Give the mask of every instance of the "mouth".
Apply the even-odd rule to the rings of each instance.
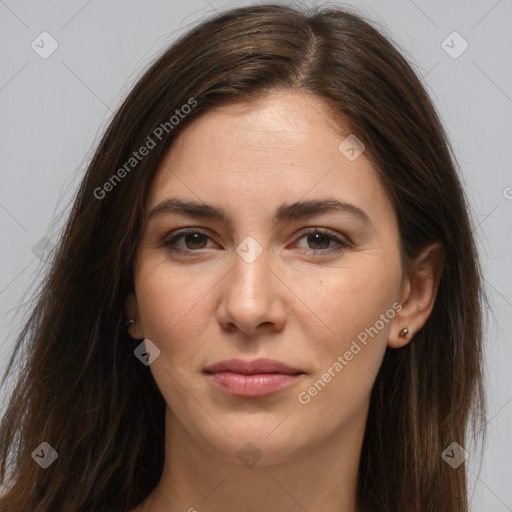
[[[304,372],[278,361],[267,359],[258,359],[250,361],[246,361],[239,359],[230,359],[206,368],[204,372],[211,380],[212,384],[229,395],[237,397],[263,397],[277,392],[295,382],[303,376]]]

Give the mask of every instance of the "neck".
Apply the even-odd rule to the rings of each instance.
[[[244,511],[248,512],[291,510],[314,512],[333,510],[340,512],[352,512],[356,510],[355,500],[359,460],[367,412],[367,408],[341,431],[333,432],[331,436],[317,442],[314,447],[298,447],[276,455],[271,459],[272,463],[262,465],[264,458],[251,467],[249,458],[246,466],[236,458],[232,459],[195,439],[168,407],[166,417],[166,448],[164,468],[160,482],[152,494],[150,512],[161,512],[215,510],[226,512]],[[233,446],[242,447],[246,442],[235,442]],[[261,453],[269,447],[262,441]],[[234,447],[233,453],[239,451]]]

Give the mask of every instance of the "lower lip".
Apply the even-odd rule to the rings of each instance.
[[[274,373],[256,374],[248,375],[229,372],[218,372],[211,375],[212,381],[225,392],[236,397],[260,397],[272,394],[290,385],[304,374],[289,375],[289,374]]]

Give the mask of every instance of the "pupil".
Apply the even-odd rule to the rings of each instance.
[[[329,244],[329,240],[327,236],[325,234],[319,233],[316,233],[309,235],[309,240],[313,239],[312,243],[315,244],[325,246],[321,248],[326,248]],[[322,244],[322,237],[326,243]],[[321,240],[319,242],[318,238],[319,239]]]
[[[201,245],[201,239],[205,237],[202,234],[198,233],[190,233],[185,236],[186,246],[197,244]],[[192,248],[196,248],[198,247],[194,247]]]

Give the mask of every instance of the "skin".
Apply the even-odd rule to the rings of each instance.
[[[428,317],[434,301],[443,260],[440,244],[427,245],[413,263],[413,272],[405,275],[400,257],[397,218],[381,181],[364,152],[352,162],[337,147],[350,132],[328,121],[326,106],[317,98],[296,92],[274,92],[253,103],[232,104],[206,112],[181,132],[157,171],[148,196],[146,214],[167,197],[203,201],[221,207],[232,219],[232,224],[170,212],[152,217],[147,223],[139,245],[134,270],[135,293],[126,298],[126,314],[136,322],[128,329],[134,339],[150,339],[162,352],[149,367],[167,403],[165,467],[160,482],[150,497],[136,510],[166,511],[211,510],[255,512],[265,510],[354,512],[358,466],[371,389],[387,346],[398,349],[412,339],[398,334],[403,327],[417,333]],[[263,357],[279,360],[305,372],[292,385],[267,397],[251,398],[232,397],[217,388],[203,371],[206,366],[235,357],[247,360]],[[308,404],[299,403],[298,394],[309,389],[348,350],[358,334],[374,324],[395,303],[403,308],[342,368]],[[365,211],[368,223],[348,212],[326,212],[303,218],[273,222],[272,213],[283,203],[332,197]],[[161,242],[180,229],[192,227],[207,235],[179,239],[174,244],[190,255],[173,252]],[[249,264],[235,250],[248,235],[257,241],[263,252]],[[249,441],[262,453],[254,467],[245,466],[236,454]],[[327,236],[316,238],[303,232],[318,226],[347,244],[342,252],[332,252],[340,244]]]

